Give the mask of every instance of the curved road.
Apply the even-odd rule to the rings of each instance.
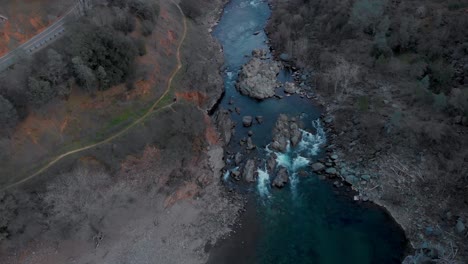
[[[65,30],[64,25],[67,19],[67,18],[71,18],[80,14],[78,10],[78,4],[76,4],[64,15],[50,26],[43,31],[36,35],[32,38],[18,47],[14,50],[6,54],[0,58],[0,71],[2,71],[14,64],[17,57],[16,56],[19,52],[23,52],[28,55],[32,54],[53,42],[55,40],[62,36]]]
[[[185,15],[182,10],[181,7],[172,0],[171,0],[177,7],[182,15],[183,21],[183,27],[184,27],[182,36],[177,48],[176,57],[177,61],[177,65],[170,75],[167,80],[167,85],[166,89],[162,95],[154,102],[150,109],[146,112],[139,118],[120,131],[99,142],[70,151],[58,156],[54,158],[39,169],[31,175],[23,179],[4,187],[0,189],[0,191],[4,191],[13,187],[17,186],[30,180],[41,174],[58,162],[64,158],[71,155],[102,145],[109,142],[118,137],[124,134],[132,128],[141,123],[150,115],[155,112],[172,106],[174,102],[158,109],[157,107],[164,97],[167,96],[171,88],[173,80],[182,67],[181,53],[181,49],[186,37],[187,31],[187,21]]]

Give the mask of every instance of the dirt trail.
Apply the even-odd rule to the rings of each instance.
[[[156,109],[158,104],[160,103],[163,98],[167,96],[170,91],[174,77],[175,77],[182,67],[181,55],[180,54],[181,48],[185,40],[187,32],[187,23],[186,18],[180,6],[173,1],[170,1],[175,5],[176,5],[183,19],[183,33],[176,52],[177,65],[168,79],[166,89],[162,95],[154,103],[142,116],[129,125],[124,128],[120,131],[113,135],[96,143],[73,150],[65,153],[55,158],[31,175],[14,183],[13,183],[2,188],[0,191],[4,191],[24,183],[38,176],[42,173],[61,160],[66,157],[92,148],[108,143],[122,135],[137,125],[141,123],[150,115],[161,110],[172,106],[174,102],[158,109]]]

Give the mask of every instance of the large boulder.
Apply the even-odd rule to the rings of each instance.
[[[263,99],[273,97],[275,94],[275,90],[278,85],[276,77],[280,70],[280,64],[276,62],[272,61],[265,61],[257,57],[253,57],[248,63],[243,66],[239,75],[238,82],[236,86],[240,93],[251,97],[257,99]]]
[[[255,182],[256,180],[256,173],[257,175],[256,169],[256,165],[254,160],[251,159],[247,161],[243,169],[243,170],[242,174],[245,181],[250,182]]]
[[[273,181],[272,185],[278,188],[280,188],[284,187],[287,183],[289,179],[289,174],[286,168],[282,167],[280,167],[274,180]]]

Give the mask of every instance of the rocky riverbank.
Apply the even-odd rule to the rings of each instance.
[[[317,53],[321,53],[318,61],[313,65],[321,65],[322,69],[309,65],[295,72],[295,82],[324,107],[323,124],[325,125],[328,139],[327,156],[311,166],[315,171],[324,177],[330,178],[336,187],[349,186],[358,192],[354,198],[361,201],[371,201],[386,208],[404,230],[414,250],[404,263],[422,263],[426,261],[447,261],[453,263],[461,263],[468,258],[467,230],[468,214],[468,201],[466,197],[466,183],[460,175],[466,174],[467,158],[466,151],[461,146],[468,146],[467,138],[468,130],[459,120],[448,121],[442,114],[415,104],[395,87],[399,83],[388,76],[372,75],[366,74],[364,79],[347,88],[344,95],[333,92],[333,85],[326,82],[330,72],[326,72],[327,59],[339,53],[335,50],[331,50],[317,42],[313,47]],[[286,64],[295,67],[297,59],[285,54],[281,43],[276,43],[272,40],[275,56]],[[269,34],[277,34],[279,21],[270,21]],[[366,68],[360,71],[372,71]]]

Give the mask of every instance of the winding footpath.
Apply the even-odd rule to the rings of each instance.
[[[154,113],[170,107],[176,103],[174,102],[158,109],[157,108],[158,104],[167,96],[171,89],[172,83],[174,78],[182,67],[181,55],[180,54],[181,48],[185,40],[187,32],[187,24],[186,17],[183,12],[180,6],[174,2],[170,1],[175,5],[176,5],[183,19],[183,24],[184,28],[182,37],[177,48],[176,56],[177,60],[177,65],[176,67],[168,78],[166,90],[164,92],[153,104],[148,111],[139,118],[129,125],[124,128],[120,131],[96,143],[85,146],[65,153],[55,158],[46,164],[41,168],[31,175],[7,186],[3,187],[0,191],[4,191],[17,186],[26,182],[36,177],[44,172],[52,166],[61,160],[68,156],[108,143],[115,139],[124,134],[137,125],[141,123],[149,116]]]

